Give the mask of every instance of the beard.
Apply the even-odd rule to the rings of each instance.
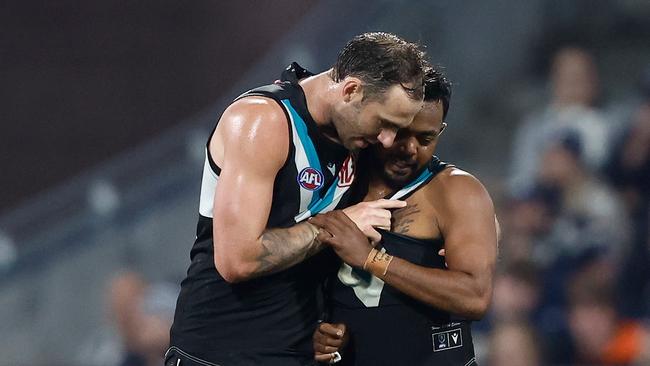
[[[354,153],[358,153],[362,149],[363,149],[361,141],[365,140],[359,120],[361,108],[361,103],[355,103],[344,110],[332,110],[331,124],[336,132],[339,142],[347,149]]]
[[[381,159],[384,162],[378,171],[381,171],[383,180],[392,188],[399,189],[412,180],[420,173],[422,167],[418,167],[417,160],[410,157],[402,156],[388,156]]]

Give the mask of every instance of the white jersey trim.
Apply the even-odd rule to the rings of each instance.
[[[216,172],[214,172],[209,162],[208,153],[209,153],[206,146],[206,153],[201,186],[199,209],[200,214],[205,217],[213,218],[213,213],[214,197],[219,178]]]

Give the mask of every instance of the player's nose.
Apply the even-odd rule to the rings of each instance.
[[[397,131],[392,129],[382,129],[377,137],[377,140],[381,143],[384,148],[390,148],[393,144],[395,140],[397,133]]]
[[[413,154],[417,153],[417,141],[415,137],[411,137],[407,139],[403,145],[403,149],[406,153]]]

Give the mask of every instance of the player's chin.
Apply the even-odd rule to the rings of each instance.
[[[363,138],[354,138],[350,140],[349,140],[347,144],[345,144],[345,146],[348,150],[356,152],[369,146],[369,145],[368,141]]]
[[[413,169],[405,168],[396,169],[388,167],[384,170],[385,176],[390,180],[392,184],[397,186],[402,185],[408,183],[411,179],[413,175]]]
[[[400,160],[393,160],[388,162],[385,166],[385,170],[388,174],[396,179],[401,179],[408,180],[414,173],[416,168],[413,164]]]

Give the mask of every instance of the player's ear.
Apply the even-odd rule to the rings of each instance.
[[[363,98],[363,94],[364,90],[362,81],[355,77],[351,77],[347,76],[342,82],[343,86],[341,90],[344,102],[350,102],[361,101]]]

